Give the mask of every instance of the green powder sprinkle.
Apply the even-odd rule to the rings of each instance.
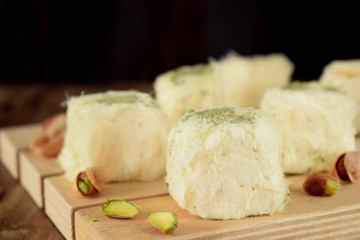
[[[238,112],[234,109],[230,107],[224,107],[222,108],[216,108],[205,110],[194,112],[192,115],[200,117],[203,120],[216,125],[219,124],[226,122],[227,123],[238,123],[255,124],[258,113],[252,109],[245,110],[245,108],[242,112]]]
[[[147,107],[159,108],[158,104],[149,97],[144,96],[140,95],[130,94],[124,94],[122,95],[112,95],[104,96],[100,98],[96,99],[96,102],[100,104],[108,105],[117,104],[140,104]]]

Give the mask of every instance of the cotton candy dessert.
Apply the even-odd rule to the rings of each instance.
[[[240,108],[223,107],[219,108],[210,108],[186,113],[171,130],[168,143],[166,178],[170,194],[180,207],[187,210],[192,214],[207,219],[238,219],[250,216],[269,214],[273,214],[283,209],[288,200],[288,184],[284,177],[283,171],[280,164],[282,147],[280,135],[275,126],[272,115],[263,111],[249,108]]]
[[[233,52],[218,61],[211,61],[215,72],[215,76],[217,83],[217,95],[219,106],[253,107],[258,109],[262,97],[266,90],[273,87],[280,87],[285,86],[290,82],[292,74],[294,70],[294,65],[285,55],[281,54],[257,55],[249,57],[239,55]]]
[[[149,94],[133,91],[107,91],[109,92],[72,97],[67,102],[66,123],[67,127],[64,144],[58,159],[68,178],[74,179],[78,173],[88,168],[94,170],[96,176],[104,182],[121,181],[150,181],[165,176],[166,156],[166,148],[168,133],[168,126],[166,116]]]
[[[325,67],[321,76],[320,81],[323,85],[335,87],[340,89],[354,99],[357,103],[360,109],[360,59],[355,59],[351,60],[339,60],[333,61],[326,66]],[[359,111],[354,121],[354,124],[357,131],[360,135],[360,111]]]
[[[171,125],[174,125],[183,114],[189,109],[200,109],[217,105],[215,91],[215,81],[212,67],[206,64],[197,64],[192,66],[182,66],[159,75],[155,80],[154,87],[157,101],[167,115]]]
[[[285,55],[281,54],[258,55],[251,57],[241,56],[233,52],[218,61],[212,59],[209,64],[198,64],[190,66],[182,66],[159,75],[155,80],[154,87],[157,101],[167,115],[171,125],[174,125],[188,109],[193,109],[197,110],[209,107],[233,106],[236,107],[259,107],[260,100],[264,92],[271,87],[284,86],[289,83],[294,67],[292,63]]]
[[[272,112],[276,115],[276,122],[282,136],[283,148],[282,164],[283,168],[286,173],[294,174],[315,173],[329,170],[335,158],[344,152],[355,150],[355,129],[352,123],[357,111],[356,103],[349,97],[336,89],[325,87],[316,82],[303,83],[295,82],[284,88],[274,88],[267,91],[264,96],[261,103],[261,109]]]

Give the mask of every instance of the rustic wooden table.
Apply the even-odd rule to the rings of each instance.
[[[42,209],[39,209],[27,193],[18,182],[12,178],[2,164],[0,164],[0,239],[51,239],[55,240],[64,238],[46,215]]]

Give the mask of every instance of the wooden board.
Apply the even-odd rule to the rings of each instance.
[[[57,176],[46,178],[44,183],[45,212],[65,237],[65,238],[69,239],[73,238],[74,234],[73,224],[74,212],[79,209],[101,204],[112,198],[119,198],[128,200],[152,197],[164,195],[168,193],[166,185],[162,179],[154,182],[146,182],[142,183],[140,182],[118,183],[106,184],[100,193],[93,197],[83,197],[75,188],[75,183],[70,181],[65,176]]]
[[[343,237],[345,239],[359,239],[360,233],[360,201],[359,196],[360,186],[353,184],[344,185],[340,193],[332,197],[321,198],[305,195],[301,188],[304,176],[290,177],[295,182],[291,186],[291,201],[286,207],[284,211],[273,216],[263,216],[239,220],[221,221],[206,220],[190,215],[186,211],[179,208],[167,194],[167,189],[163,181],[159,181],[148,183],[121,183],[107,184],[102,192],[96,196],[88,198],[81,196],[74,188],[74,184],[63,176],[59,174],[63,171],[56,161],[37,157],[28,151],[28,145],[30,141],[40,134],[40,124],[1,129],[0,134],[0,149],[2,162],[14,178],[20,177],[20,182],[38,206],[44,208],[46,213],[61,232],[68,239],[97,239],[115,239],[122,238],[126,239],[169,238],[181,239],[194,238],[219,239],[258,238],[275,239],[286,238],[327,239]],[[142,207],[142,213],[134,219],[125,221],[116,220],[101,216],[100,205],[110,198],[119,198],[131,201]],[[147,218],[151,211],[169,209],[175,211],[179,217],[179,228],[170,236],[164,235],[158,231],[147,222]],[[99,219],[94,224],[89,220],[95,217]],[[360,149],[360,138],[357,138],[357,149]]]
[[[41,131],[40,124],[31,124],[33,125],[28,125],[17,127],[13,127],[5,128],[1,129],[0,134],[0,146],[1,150],[0,152],[1,156],[1,160],[3,164],[7,169],[14,179],[19,179],[19,155],[20,151],[28,149],[29,143],[36,137],[40,135]]]
[[[331,197],[317,197],[308,195],[303,192],[302,186],[305,176],[296,176],[287,178],[292,182],[290,186],[290,195],[291,201],[286,205],[285,210],[272,216],[261,216],[246,218],[239,220],[207,220],[191,215],[187,211],[180,209],[170,196],[165,196],[131,201],[141,207],[142,211],[137,217],[129,220],[122,220],[109,218],[102,215],[100,206],[80,210],[75,213],[75,225],[76,239],[160,239],[166,238],[177,239],[238,239],[242,238],[251,239],[277,239],[281,238],[312,239],[320,238],[329,239],[334,236],[338,238],[347,236],[360,237],[360,185],[350,184],[344,185],[339,193]],[[172,235],[164,235],[150,224],[147,219],[153,211],[172,210],[178,215],[178,227]],[[96,218],[97,222],[91,222],[92,218]]]
[[[62,174],[64,171],[60,165],[55,158],[42,158],[35,155],[29,151],[21,151],[19,157],[20,179],[20,183],[25,189],[34,201],[38,207],[43,208],[44,202],[44,198],[43,180],[47,177]]]

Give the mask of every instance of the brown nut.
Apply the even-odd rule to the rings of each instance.
[[[43,135],[33,140],[30,144],[30,150],[33,152],[35,152],[37,148],[39,148],[45,145],[49,140],[46,136]]]
[[[346,182],[350,182],[354,183],[360,181],[360,152],[350,151],[352,152],[346,152],[340,155],[335,161],[331,169],[330,170],[330,175],[334,177],[343,183]]]
[[[86,171],[83,171],[78,174],[76,178],[76,185],[78,190],[81,194],[85,196],[89,196],[101,191],[102,186],[102,182],[100,178],[96,175],[94,170],[91,168],[87,168]]]
[[[56,157],[60,152],[62,148],[64,140],[64,136],[66,125],[66,116],[63,112],[52,116],[46,119],[42,124],[42,135],[35,139],[30,143],[30,150],[35,154],[41,157],[45,157],[47,158],[52,157]]]
[[[340,182],[337,181],[331,178],[326,176],[314,175],[309,175],[303,184],[303,188],[305,192],[309,193],[310,195],[319,196],[330,196],[335,194],[339,191],[341,186]]]
[[[41,157],[45,157],[47,158],[51,157],[55,157],[58,155],[62,148],[64,140],[64,138],[63,134],[60,134],[52,138],[49,138],[45,136],[41,136],[37,138],[30,143],[30,150],[35,154]]]

